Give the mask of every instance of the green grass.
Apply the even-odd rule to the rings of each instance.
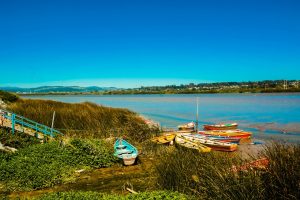
[[[60,130],[67,135],[74,137],[89,138],[106,138],[112,136],[127,136],[128,139],[132,141],[143,141],[152,137],[152,133],[159,130],[150,129],[137,114],[126,109],[113,108],[101,106],[91,103],[79,103],[73,104],[53,101],[45,100],[33,100],[21,99],[10,105],[8,109],[18,114],[48,126],[51,126],[53,112],[56,111],[55,123],[54,127]]]
[[[178,191],[186,194],[195,195],[200,199],[290,199],[300,199],[300,145],[290,146],[292,145],[274,144],[267,147],[263,154],[270,160],[270,164],[266,170],[260,170],[256,169],[234,173],[231,169],[233,165],[238,166],[245,161],[230,154],[211,153],[207,154],[200,154],[194,151],[185,149],[179,149],[165,155],[157,165],[158,181],[159,189]]]
[[[108,167],[112,165],[117,160],[113,155],[112,145],[99,140],[93,140],[71,139],[67,144],[63,145],[58,142],[52,142],[44,144],[31,145],[31,146],[21,149],[17,153],[11,154],[0,154],[0,182],[5,186],[4,190],[9,191],[32,190],[48,187],[58,184],[68,182],[74,180],[74,173],[76,169]]]
[[[153,192],[146,192],[138,194],[133,194],[124,196],[118,195],[113,195],[105,194],[94,192],[61,192],[48,194],[38,198],[36,199],[41,200],[58,200],[56,199],[65,200],[97,200],[101,199],[106,200],[131,200],[135,199],[142,200],[189,200],[193,199],[193,198],[183,194],[177,193],[179,192],[160,191],[157,191]]]

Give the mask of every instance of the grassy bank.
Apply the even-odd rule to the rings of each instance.
[[[202,154],[191,150],[179,149],[166,155],[157,166],[158,178],[158,184],[161,189],[172,190],[195,196],[199,199],[289,199],[300,199],[300,145],[290,146],[291,145],[274,144],[266,148],[262,154],[269,159],[270,163],[268,167],[264,170],[258,169],[249,169],[245,171],[235,172],[232,171],[232,166],[240,166],[244,161],[239,158],[231,155],[218,153]]]
[[[72,104],[47,100],[40,100],[21,99],[9,105],[8,109],[18,114],[51,127],[52,116],[54,111],[56,112],[55,123],[55,128],[72,137],[91,138],[106,138],[112,136],[127,136],[128,139],[134,141],[143,141],[150,138],[153,132],[157,131],[149,128],[139,116],[135,113],[126,109],[113,108],[101,106],[90,102]]]
[[[0,182],[2,186],[2,191],[20,191],[33,190],[46,187],[50,187],[57,184],[69,182],[75,180],[75,170],[84,169],[88,169],[104,167],[109,167],[117,160],[113,155],[112,145],[100,140],[75,139],[71,139],[68,143],[64,144],[56,141],[44,144],[31,145],[20,150],[13,154],[4,153],[0,153]]]
[[[1,98],[4,102],[8,103],[6,102],[14,102],[18,100],[19,98],[17,95],[7,92],[0,90],[0,100]]]

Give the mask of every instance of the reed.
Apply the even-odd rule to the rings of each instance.
[[[0,90],[0,100],[1,98],[4,102],[8,103],[6,102],[14,102],[18,100],[19,98],[17,95],[7,92]]]
[[[246,161],[237,156],[232,156],[229,154],[218,153],[200,154],[192,150],[180,148],[165,155],[161,162],[156,167],[158,175],[158,185],[163,189],[177,191],[187,194],[195,195],[200,199],[300,199],[300,145],[285,145],[276,143],[266,147],[262,154],[270,160],[270,164],[265,170],[257,169],[250,169],[245,171],[235,172],[232,170],[232,166],[238,166],[248,161]]]
[[[47,100],[39,100],[21,99],[10,105],[8,109],[18,114],[48,126],[51,126],[53,112],[56,112],[54,127],[55,128],[61,131],[65,134],[73,137],[88,138],[105,138],[113,136],[127,136],[128,139],[134,141],[142,141],[150,138],[155,130],[149,128],[137,114],[126,109],[106,107],[92,103],[87,102],[83,103],[75,103],[75,104],[59,102]]]

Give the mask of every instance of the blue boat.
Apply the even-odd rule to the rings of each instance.
[[[119,159],[123,160],[124,165],[132,165],[134,164],[136,159],[138,155],[138,150],[132,145],[125,140],[121,138],[119,139],[117,139],[114,145],[114,152],[115,150],[114,156],[118,157]]]

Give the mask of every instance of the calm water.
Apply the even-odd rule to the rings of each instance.
[[[300,142],[300,93],[296,94],[220,94],[188,95],[124,95],[102,96],[64,96],[66,95],[58,96],[25,96],[26,98],[43,99],[48,99],[72,103],[88,101],[107,106],[116,107],[127,108],[141,114],[158,122],[164,127],[175,127],[179,124],[187,122],[194,121],[196,117],[196,97],[199,97],[199,118],[200,124],[208,123],[231,122],[238,122],[241,128],[248,130],[253,131],[256,137],[261,138],[273,138]]]

